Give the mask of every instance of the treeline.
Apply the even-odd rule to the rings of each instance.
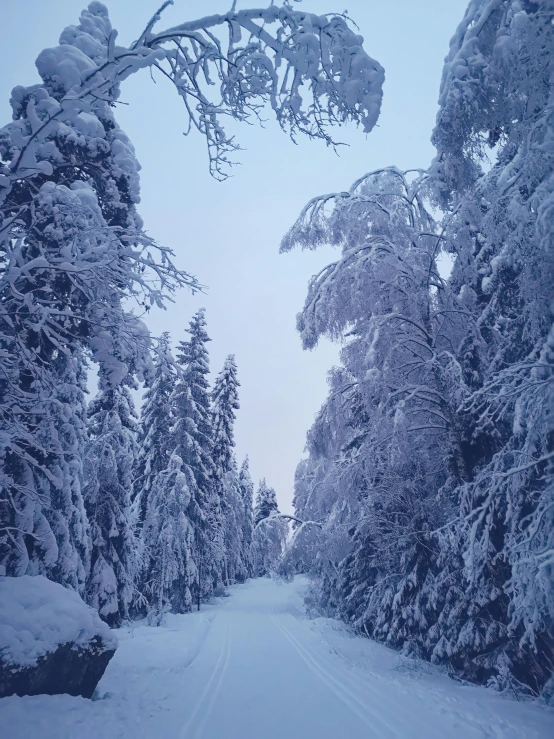
[[[252,483],[247,457],[239,469],[234,451],[234,422],[239,406],[237,368],[233,354],[228,356],[211,392],[208,384],[209,362],[204,310],[198,311],[190,322],[188,341],[179,343],[176,360],[172,357],[168,332],[162,335],[157,346],[152,379],[146,391],[140,421],[136,421],[129,381],[113,386],[100,377],[100,392],[88,407],[88,440],[85,450],[83,498],[90,528],[90,560],[84,585],[84,597],[113,626],[130,616],[147,614],[151,622],[159,623],[165,612],[185,612],[230,585],[267,572],[266,561],[280,557],[283,541],[277,551],[264,529],[255,530],[256,523],[278,510],[274,492],[261,480],[254,512]],[[273,495],[273,507],[267,508],[267,497]]]
[[[88,439],[85,450],[83,499],[90,528],[90,563],[85,567],[84,596],[112,626],[133,615],[147,613],[151,622],[159,622],[166,611],[185,612],[225,586],[245,580],[254,573],[253,550],[253,487],[246,459],[239,470],[233,449],[235,412],[239,407],[237,370],[233,355],[227,358],[211,392],[208,385],[209,364],[204,310],[199,310],[190,323],[188,340],[179,343],[176,361],[172,356],[167,332],[158,340],[152,379],[146,391],[140,421],[137,421],[130,390],[133,383],[124,380],[115,386],[100,377],[100,391],[88,408]]]
[[[205,315],[203,308],[195,314],[188,329],[189,338],[178,345],[176,358],[172,357],[169,333],[163,333],[154,350],[140,420],[135,409],[132,391],[138,387],[131,373],[114,381],[106,371],[100,372],[98,393],[87,406],[84,397],[85,374],[66,374],[57,399],[58,417],[70,419],[77,427],[52,429],[52,438],[61,446],[64,432],[70,432],[72,463],[49,505],[44,506],[45,523],[40,544],[6,558],[5,574],[14,576],[24,571],[44,575],[78,591],[109,625],[118,626],[126,619],[147,616],[150,623],[158,626],[167,612],[184,613],[233,584],[269,573],[279,563],[286,537],[286,523],[277,520],[258,526],[264,519],[279,513],[275,493],[262,479],[254,505],[254,490],[247,457],[239,468],[234,451],[234,423],[239,406],[237,368],[233,354],[228,356],[210,391],[208,382],[209,364]]]
[[[551,2],[507,2],[472,2],[451,43],[442,78],[439,115],[432,139],[438,153],[428,171],[405,173],[391,167],[362,176],[349,191],[311,201],[283,242],[284,249],[332,244],[341,250],[340,258],[312,279],[298,326],[305,348],[313,348],[321,336],[343,340],[342,365],[331,370],[329,395],[307,437],[308,458],[297,467],[295,502],[299,525],[283,566],[286,570],[312,573],[312,599],[315,606],[352,624],[363,633],[409,654],[446,666],[453,675],[505,689],[551,696],[554,661],[554,333],[552,322],[554,287],[554,213],[553,6]]]

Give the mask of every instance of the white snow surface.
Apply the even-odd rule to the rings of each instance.
[[[230,589],[230,597],[189,615],[169,616],[164,627],[154,628],[141,624],[119,630],[120,646],[109,666],[92,701],[68,696],[11,697],[0,700],[0,724],[4,736],[14,739],[40,735],[41,739],[116,739],[167,739],[382,739],[386,738],[413,739],[545,739],[552,736],[554,710],[534,704],[512,701],[484,688],[458,684],[434,668],[403,657],[381,645],[351,634],[341,623],[325,618],[307,619],[302,603],[307,580],[299,577],[292,583],[282,585],[264,577]]]
[[[5,663],[20,666],[30,666],[36,664],[38,658],[55,650],[59,645],[70,643],[85,648],[95,636],[101,636],[107,648],[114,650],[117,646],[117,637],[100,618],[97,612],[87,605],[77,593],[49,580],[45,576],[25,576],[19,577],[0,577],[0,657]]]

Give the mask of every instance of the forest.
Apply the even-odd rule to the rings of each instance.
[[[439,668],[456,680],[488,686],[516,698],[554,701],[554,1],[550,0],[471,0],[446,50],[435,129],[429,132],[436,154],[427,169],[362,171],[350,189],[313,197],[282,238],[281,252],[334,246],[337,258],[312,277],[296,324],[304,350],[313,350],[323,338],[340,344],[340,363],[328,370],[328,395],[306,436],[306,452],[294,479],[294,516],[281,512],[275,490],[262,478],[255,491],[247,459],[236,459],[234,423],[240,408],[239,368],[232,353],[211,380],[207,312],[197,308],[182,336],[152,335],[146,317],[151,309],[170,308],[174,293],[189,289],[201,305],[203,284],[177,266],[182,260],[148,233],[139,214],[140,168],[132,143],[117,122],[119,91],[128,77],[145,69],[165,79],[176,92],[193,135],[205,141],[210,172],[223,180],[239,147],[225,122],[256,123],[267,108],[286,133],[335,145],[335,127],[350,122],[369,135],[378,122],[385,79],[383,67],[368,55],[356,28],[346,15],[316,15],[288,2],[261,10],[232,10],[160,31],[166,1],[131,45],[119,46],[105,6],[96,0],[61,34],[59,46],[42,51],[35,62],[42,83],[12,90],[12,121],[0,129],[0,582],[27,576],[44,578],[77,593],[112,630],[135,621],[162,628],[170,615],[195,612],[249,578],[308,579],[307,613],[344,622],[352,632]],[[97,376],[98,394],[86,397],[91,374]]]

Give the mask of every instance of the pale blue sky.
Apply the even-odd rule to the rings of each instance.
[[[297,7],[320,13],[348,8],[349,15],[359,24],[367,52],[385,67],[384,105],[378,127],[367,137],[353,127],[336,131],[336,137],[349,144],[338,156],[319,142],[301,141],[296,147],[272,122],[263,130],[246,126],[237,127],[236,134],[245,150],[239,154],[241,164],[228,181],[219,184],[209,177],[204,142],[197,134],[184,139],[185,119],[183,107],[169,83],[161,80],[154,86],[148,73],[136,75],[124,84],[121,99],[130,105],[117,107],[118,121],[134,142],[142,168],[142,202],[139,209],[148,231],[160,242],[175,249],[178,264],[210,287],[207,296],[183,292],[167,311],[153,313],[147,321],[154,335],[168,329],[175,341],[181,340],[191,315],[202,305],[207,309],[212,371],[218,372],[228,352],[236,355],[242,387],[236,434],[239,460],[248,452],[255,481],[264,475],[275,488],[283,510],[290,510],[295,466],[303,453],[306,432],[326,394],[326,373],[338,357],[338,347],[326,344],[309,353],[302,351],[295,329],[295,316],[303,304],[309,277],[334,258],[332,250],[278,255],[279,241],[307,200],[318,194],[345,189],[362,173],[391,163],[401,168],[426,167],[434,153],[429,140],[435,117],[442,64],[451,37],[467,6],[467,0],[306,0]],[[0,50],[0,111],[4,122],[10,118],[9,95],[15,84],[30,85],[38,80],[33,61],[43,48],[55,45],[62,28],[76,22],[85,0],[2,0],[3,41]],[[119,44],[134,40],[161,0],[112,0],[107,2],[113,26],[119,30]],[[167,10],[160,26],[230,9],[230,0],[175,0],[175,5]],[[257,6],[256,1],[240,0],[238,7]]]

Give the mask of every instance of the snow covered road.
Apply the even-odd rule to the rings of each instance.
[[[98,699],[92,701],[64,696],[2,699],[0,703],[0,735],[13,739],[39,735],[43,739],[255,739],[451,739],[545,739],[553,735],[554,711],[537,706],[510,701],[484,689],[459,685],[430,667],[404,658],[382,646],[350,634],[339,624],[329,619],[306,619],[302,604],[303,579],[299,579],[285,586],[263,578],[231,589],[231,596],[196,614],[169,617],[167,625],[157,629],[144,626],[120,630],[120,646],[97,690]]]

